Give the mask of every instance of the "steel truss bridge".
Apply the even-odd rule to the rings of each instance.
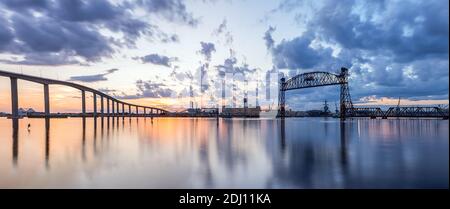
[[[81,116],[94,116],[92,117],[101,116],[155,116],[167,114],[168,111],[157,107],[145,106],[128,103],[117,99],[100,91],[78,84],[70,82],[32,76],[9,72],[0,70],[0,76],[5,77],[9,77],[11,82],[11,100],[12,118],[15,119],[20,117],[18,111],[18,89],[17,80],[19,79],[41,84],[43,85],[44,95],[45,117],[51,117],[50,106],[50,100],[49,85],[61,85],[71,87],[80,90],[82,103],[81,111]],[[93,110],[92,114],[86,114],[86,92],[89,92],[93,94]],[[97,110],[97,99],[98,95],[100,102],[100,111]],[[140,107],[144,112],[139,112]],[[132,108],[136,110],[132,114]],[[126,108],[127,105],[128,111]]]
[[[439,107],[392,107],[385,111],[378,107],[354,107],[350,95],[348,83],[348,68],[341,68],[341,72],[339,74],[335,74],[327,72],[310,72],[297,75],[287,80],[281,77],[279,91],[279,117],[285,117],[285,104],[286,100],[285,96],[285,92],[291,90],[316,87],[332,85],[340,85],[340,106],[339,117],[343,120],[348,117],[366,117],[375,118],[380,117],[384,119],[390,117],[436,117],[446,119],[448,119],[449,114],[448,109],[444,109]]]

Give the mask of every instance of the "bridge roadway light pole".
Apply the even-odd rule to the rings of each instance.
[[[44,84],[44,99],[45,113],[45,117],[49,117],[50,115],[50,108],[49,91],[49,86],[48,84]]]
[[[10,77],[11,83],[11,96],[12,114],[12,119],[16,119],[19,117],[18,112],[18,93],[17,82],[17,78],[13,77]]]
[[[86,111],[85,95],[85,91],[83,90],[81,90],[82,96],[82,116],[85,117]]]

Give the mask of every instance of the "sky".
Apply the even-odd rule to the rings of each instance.
[[[21,73],[74,82],[100,90],[124,101],[175,110],[189,107],[191,100],[196,107],[241,106],[243,98],[246,94],[252,107],[256,105],[256,89],[258,89],[258,104],[266,108],[276,106],[277,76],[291,77],[305,72],[322,71],[337,73],[342,66],[350,70],[349,82],[352,99],[356,105],[396,105],[400,96],[402,105],[429,105],[448,104],[449,66],[449,20],[448,0],[419,1],[415,0],[369,1],[347,0],[325,0],[305,1],[289,0],[269,1],[247,0],[99,0],[93,1],[71,0],[1,0],[0,5],[0,70]],[[286,95],[288,108],[298,110],[320,108],[325,99],[331,104],[339,101],[339,86],[288,91]],[[63,86],[50,86],[52,112],[72,112],[81,110],[80,91]],[[19,107],[31,107],[39,111],[43,111],[43,89],[41,85],[19,80]],[[10,89],[9,78],[0,77],[0,112],[10,112]],[[222,86],[226,87],[226,100],[222,101]],[[92,102],[88,106],[88,111],[92,109]]]

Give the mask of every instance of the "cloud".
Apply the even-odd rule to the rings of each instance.
[[[201,46],[201,50],[199,52],[203,55],[204,55],[206,60],[209,61],[211,60],[212,53],[216,51],[215,46],[213,43],[205,42],[200,42]]]
[[[172,90],[166,87],[166,85],[162,83],[156,83],[149,80],[148,81],[138,80],[135,82],[137,89],[138,92],[135,94],[126,94],[122,92],[121,94],[115,94],[115,97],[119,99],[130,99],[149,98],[157,98],[170,97],[170,96],[175,94],[175,91]]]
[[[265,42],[267,49],[271,50],[273,47],[275,42],[272,37],[272,33],[277,29],[275,27],[269,26],[268,30],[265,33],[263,38],[265,41]]]
[[[48,66],[55,66],[71,64],[77,64],[84,65],[79,60],[75,59],[74,58],[73,56],[66,54],[63,52],[57,53],[53,53],[49,52],[47,53],[29,53],[25,55],[23,59],[20,60],[16,59],[9,60],[7,59],[0,59],[0,62],[8,64],[23,65]]]
[[[46,17],[34,18],[30,19],[20,15],[14,15],[12,18],[12,26],[14,27],[16,38],[21,41],[17,46],[19,51],[26,54],[39,53],[60,53],[66,55],[76,55],[84,58],[88,61],[96,61],[105,56],[109,56],[113,51],[112,47],[110,46],[108,38],[100,34],[92,28],[83,26],[76,23],[70,23],[61,22],[58,24],[51,19]],[[16,52],[14,48],[11,52]]]
[[[13,33],[10,28],[6,27],[2,27],[8,25],[7,24],[7,21],[3,18],[0,15],[0,25],[3,25],[0,28],[0,50],[2,50],[2,48],[6,48],[13,40],[14,36],[13,37]]]
[[[165,20],[194,26],[197,22],[187,10],[182,0],[161,1],[157,0],[126,1],[115,2],[106,0],[87,1],[79,0],[66,1],[62,0],[24,0],[18,1],[6,0],[0,2],[0,25],[0,53],[6,53],[16,55],[21,55],[25,58],[20,63],[47,65],[73,64],[75,62],[97,62],[105,58],[110,57],[119,49],[125,47],[135,47],[135,42],[144,35],[148,40],[166,43],[179,41],[178,35],[166,33],[151,23],[153,19],[147,16],[162,16]],[[145,20],[136,14],[139,5],[146,6]],[[40,60],[28,60],[28,58],[35,58],[40,56],[57,58],[57,60],[44,59]],[[15,64],[14,60],[1,60],[5,63]]]
[[[163,55],[155,54],[151,54],[138,58],[144,63],[151,63],[156,65],[160,65],[168,67],[170,67],[172,66],[172,62],[177,61],[178,59],[177,57],[173,57],[171,58],[167,56]]]
[[[109,69],[111,70],[107,70],[105,73],[92,75],[78,76],[74,76],[70,77],[69,81],[79,81],[89,83],[93,82],[104,81],[108,80],[105,76],[113,73],[119,70],[117,69]]]
[[[169,35],[167,34],[161,34],[160,36],[161,42],[165,43],[169,43],[173,42],[176,43],[174,42],[179,42],[179,36],[176,34]]]
[[[98,91],[108,94],[110,94],[116,92],[117,92],[117,90],[106,88],[99,88]]]
[[[225,38],[225,44],[228,45],[232,45],[234,39],[231,33],[232,32],[228,30],[227,25],[227,21],[225,18],[213,32],[212,35],[217,36],[221,36],[222,34]]]
[[[191,72],[178,72],[175,70],[174,69],[170,75],[170,77],[171,77],[177,80],[178,81],[182,82],[186,80],[188,80],[192,81],[193,79],[193,74],[192,76]]]
[[[273,53],[273,61],[275,65],[279,68],[300,69],[300,68],[307,69],[312,68],[325,61],[332,59],[332,50],[329,48],[320,48],[316,49],[312,48],[311,44],[313,40],[312,36],[308,34],[304,34],[304,35],[293,39],[288,41],[284,39],[282,42],[272,49]]]
[[[388,53],[394,57],[395,61],[404,62],[436,56],[445,57],[448,53],[448,2],[436,1],[408,1],[392,2],[388,1],[362,2],[348,1],[344,3],[339,3],[331,1],[327,1],[325,6],[319,10],[315,18],[310,24],[310,28],[316,27],[319,34],[323,34],[324,38],[335,41],[345,48],[352,49],[358,48],[359,49]],[[355,7],[361,7],[365,9],[357,13],[353,12]],[[372,19],[379,18],[379,20],[372,21]]]
[[[311,4],[297,4],[292,1],[283,1],[276,10],[282,10],[286,12],[296,12],[303,16],[303,11],[310,11],[305,19],[305,31],[297,36],[288,40],[284,39],[276,45],[271,35],[273,31],[267,30],[264,37],[267,47],[272,54],[273,62],[277,68],[285,68],[293,70],[288,74],[295,74],[314,70],[335,71],[342,66],[350,69],[350,88],[353,99],[357,101],[361,98],[366,96],[385,97],[406,97],[414,99],[448,98],[448,44],[448,1],[360,1],[346,0],[342,2],[324,0]],[[315,89],[306,91],[316,92],[302,99],[309,100],[317,99],[316,95],[324,95],[323,90]],[[292,92],[292,95],[302,95],[306,89],[299,92]],[[334,100],[339,97],[327,95]],[[288,10],[285,5],[290,5]]]
[[[172,21],[182,22],[191,26],[196,26],[198,23],[198,19],[194,18],[192,14],[187,11],[186,6],[182,0],[138,0],[137,5],[146,9],[148,12],[160,15]]]

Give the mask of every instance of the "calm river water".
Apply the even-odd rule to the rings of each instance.
[[[339,119],[327,118],[248,119],[219,119],[183,118],[129,118],[102,119],[83,118],[58,119],[20,119],[16,134],[13,129],[12,120],[0,118],[0,188],[449,188],[449,133],[448,120],[428,119],[419,120],[405,119],[374,120],[364,119],[353,119],[341,123]]]

